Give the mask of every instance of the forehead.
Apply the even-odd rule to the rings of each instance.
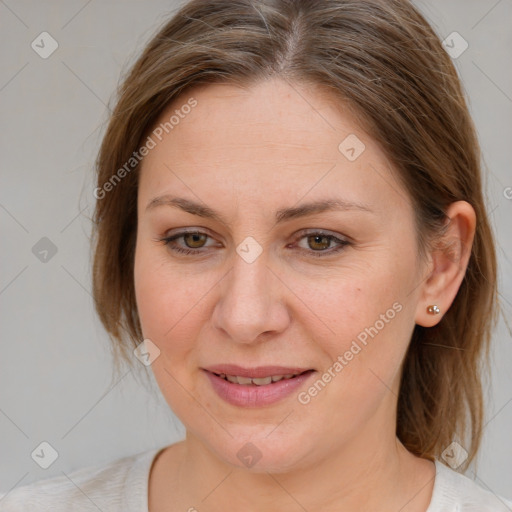
[[[156,124],[163,124],[185,107],[191,97],[198,103],[189,114],[183,115],[169,133],[183,149],[193,148],[197,151],[211,151],[219,147],[226,148],[237,145],[231,149],[251,150],[265,145],[266,149],[273,150],[272,157],[282,153],[290,160],[296,152],[298,161],[303,151],[313,156],[337,154],[339,142],[348,134],[362,131],[353,114],[338,101],[316,87],[295,84],[279,79],[272,79],[244,88],[228,84],[203,85],[192,89],[176,98],[162,113]]]
[[[331,96],[317,88],[294,84],[278,79],[261,82],[247,88],[224,84],[215,84],[193,88],[177,98],[163,111],[155,125],[157,136],[151,135],[157,144],[143,160],[141,185],[142,193],[175,186],[184,191],[218,195],[219,191],[236,190],[238,198],[245,194],[256,202],[268,203],[274,195],[290,194],[290,201],[296,201],[307,192],[312,200],[315,194],[321,195],[327,192],[344,191],[345,198],[373,203],[380,198],[392,203],[408,201],[405,192],[399,185],[390,163],[375,141],[363,130],[353,112]]]

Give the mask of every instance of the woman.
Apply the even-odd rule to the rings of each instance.
[[[97,312],[113,340],[119,361],[138,359],[151,368],[166,401],[186,427],[186,438],[178,443],[77,472],[14,490],[0,502],[0,510],[123,510],[158,511],[270,510],[439,512],[446,510],[509,511],[512,504],[459,474],[476,456],[483,428],[480,359],[486,350],[496,315],[496,257],[482,194],[478,143],[455,69],[434,32],[410,3],[400,0],[200,1],[187,2],[151,41],[123,83],[97,161],[94,285]]]

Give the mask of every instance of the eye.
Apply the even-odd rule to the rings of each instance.
[[[298,238],[299,241],[306,240],[307,248],[301,247],[301,250],[315,257],[321,257],[331,255],[340,251],[352,244],[349,240],[321,231],[312,231],[312,232],[304,234]],[[206,245],[206,241],[211,237],[207,234],[197,230],[191,231],[183,231],[167,237],[159,238],[156,240],[167,246],[173,251],[183,254],[190,255],[199,255],[205,252],[203,248],[212,247]],[[177,243],[181,238],[184,243],[184,246]],[[333,248],[330,244],[338,244]]]
[[[342,250],[352,243],[347,240],[334,235],[320,231],[313,231],[300,237],[299,240],[305,239],[307,244],[306,251],[315,257],[321,257],[331,255]],[[333,248],[330,246],[333,242],[338,245]],[[309,247],[312,250],[308,250]]]
[[[198,250],[205,246],[206,239],[210,238],[208,234],[198,231],[188,231],[177,233],[171,236],[162,238],[157,240],[168,246],[170,249],[179,253],[188,254],[198,254],[205,251],[200,251]],[[181,246],[177,244],[177,240],[183,239],[185,246]]]

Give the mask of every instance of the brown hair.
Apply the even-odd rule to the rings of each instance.
[[[454,302],[435,328],[415,327],[403,366],[397,416],[397,436],[412,453],[428,458],[437,457],[456,437],[469,453],[465,468],[478,452],[484,419],[480,362],[487,361],[489,341],[497,316],[496,261],[493,237],[486,214],[482,191],[479,146],[456,70],[426,19],[406,0],[193,0],[182,6],[149,43],[122,82],[97,161],[97,200],[94,218],[95,228],[93,287],[96,309],[113,342],[116,360],[133,361],[132,349],[143,340],[134,295],[133,265],[136,236],[138,165],[123,173],[118,172],[138,148],[164,108],[187,88],[201,84],[228,83],[245,87],[273,76],[292,82],[322,87],[353,108],[392,162],[412,200],[415,209],[420,254],[441,233],[447,219],[444,212],[449,204],[460,199],[469,202],[476,212],[477,226],[467,271]]]

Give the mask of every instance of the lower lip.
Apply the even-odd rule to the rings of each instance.
[[[310,378],[315,372],[309,371],[290,379],[283,379],[277,382],[266,385],[259,386],[255,385],[243,385],[230,382],[210,372],[205,370],[205,372],[210,381],[215,392],[223,399],[227,402],[233,405],[243,407],[259,407],[269,405],[277,402],[292,394]]]

